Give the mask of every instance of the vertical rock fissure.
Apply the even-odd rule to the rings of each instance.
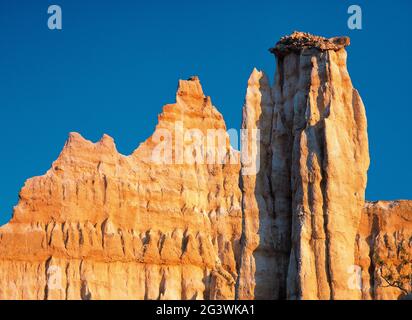
[[[44,295],[44,300],[48,300],[49,294],[49,283],[48,285],[49,277],[49,267],[52,259],[51,255],[45,262],[45,278]]]
[[[330,241],[328,229],[328,208],[327,201],[325,201],[326,197],[327,197],[326,190],[327,179],[326,178],[322,178],[321,183],[322,194],[324,199],[322,207],[323,211],[323,216],[324,222],[323,226],[325,234],[325,269],[327,278],[327,282],[329,287],[329,296],[328,298],[330,299],[334,297],[334,293],[332,283],[332,279],[330,261]],[[323,173],[322,177],[326,174],[322,168]],[[320,296],[319,299],[323,299]]]
[[[331,250],[330,243],[330,237],[328,225],[328,218],[327,183],[328,182],[327,171],[325,169],[327,161],[326,143],[324,137],[321,144],[322,148],[322,159],[324,159],[324,162],[321,167],[321,175],[322,179],[321,181],[323,201],[322,207],[323,213],[324,225],[323,225],[325,237],[325,268],[327,279],[327,283],[329,287],[329,294],[327,298],[332,299],[334,298],[334,289],[332,283],[332,276],[330,250]],[[324,84],[326,84],[327,79],[329,79],[331,73],[329,59],[330,61],[330,56],[327,51],[326,56],[327,62],[325,66],[327,75]],[[323,128],[323,132],[325,129],[325,120],[322,120]],[[326,109],[330,109],[330,101],[326,108]],[[324,114],[325,119],[329,114]]]
[[[375,230],[378,229],[378,218],[373,214],[372,220],[372,224],[371,233],[368,245],[369,245],[369,249],[368,253],[370,262],[370,265],[368,269],[369,277],[370,294],[372,299],[376,299],[375,288],[375,263],[374,259],[375,249],[374,251],[375,243],[376,234],[375,236]]]

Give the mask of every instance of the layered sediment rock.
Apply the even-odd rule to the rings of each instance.
[[[0,299],[233,299],[237,274],[235,256],[238,256],[241,231],[241,194],[238,184],[240,166],[228,160],[237,154],[230,148],[228,137],[224,142],[223,157],[229,161],[209,164],[195,157],[192,165],[177,158],[188,156],[177,152],[176,144],[191,144],[191,127],[205,134],[208,129],[226,129],[222,116],[212,105],[210,98],[204,96],[198,78],[193,78],[187,81],[180,81],[175,104],[165,106],[154,135],[145,142],[130,156],[119,155],[112,139],[106,135],[98,142],[94,144],[75,133],[71,134],[62,152],[49,171],[43,176],[29,179],[21,191],[19,204],[15,208],[12,220],[0,230]],[[154,148],[171,137],[174,145],[172,159],[167,147],[153,160]],[[206,151],[194,148],[193,153]]]
[[[409,201],[365,203],[364,196],[369,158],[365,110],[359,94],[353,87],[346,66],[346,47],[350,42],[348,37],[326,38],[297,32],[281,39],[271,51],[277,58],[276,84],[271,88],[264,72],[254,70],[249,78],[242,120],[242,165],[239,152],[231,149],[223,117],[204,94],[197,76],[179,83],[175,103],[164,107],[153,135],[128,156],[119,154],[112,138],[105,134],[97,144],[86,140],[76,133],[72,133],[59,157],[44,176],[29,179],[21,191],[11,221],[0,229],[0,299],[379,299],[396,299],[412,289],[407,281],[412,272],[412,205]]]

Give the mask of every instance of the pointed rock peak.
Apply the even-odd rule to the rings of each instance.
[[[96,148],[105,148],[111,151],[117,151],[115,143],[112,137],[111,137],[105,133],[100,140],[96,143],[86,139],[76,132],[71,132],[67,140],[63,149],[63,153],[68,150],[71,153],[75,151],[87,149],[88,150],[92,150]]]
[[[201,98],[203,99],[205,97],[201,86],[199,78],[197,76],[193,76],[186,80],[179,80],[178,90],[177,91],[177,96],[183,97],[188,96],[196,98]]]
[[[103,134],[103,135],[99,142],[97,143],[101,146],[107,147],[107,148],[111,149],[116,150],[116,146],[113,138],[110,136],[106,134]]]
[[[322,51],[331,50],[337,51],[350,45],[350,38],[346,36],[329,38],[313,35],[309,33],[294,31],[291,35],[285,36],[280,39],[273,48],[269,49],[269,51],[277,56],[283,56],[291,52],[299,52],[305,49],[315,48]]]
[[[70,132],[67,140],[65,146],[65,148],[73,146],[84,145],[92,144],[92,142],[82,137],[81,134],[80,134],[76,132]]]
[[[268,79],[266,75],[263,71],[259,71],[258,69],[254,68],[248,80],[248,86],[258,86],[260,87],[269,85],[269,83]]]
[[[74,132],[70,132],[69,134],[68,141],[76,141],[85,140],[80,133]]]
[[[258,70],[259,69],[254,68],[249,78],[249,81],[254,81],[252,80],[260,79],[260,78],[262,75],[262,71]]]

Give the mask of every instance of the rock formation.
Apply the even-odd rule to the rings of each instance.
[[[205,132],[209,129],[226,129],[222,116],[212,105],[210,98],[204,96],[198,78],[180,81],[175,104],[165,106],[154,135],[145,142],[130,156],[119,155],[112,139],[106,135],[95,145],[75,133],[71,134],[60,156],[44,176],[29,179],[19,194],[20,199],[11,221],[0,229],[0,299],[204,299],[234,298],[235,281],[237,274],[235,257],[239,251],[239,240],[241,233],[241,193],[239,187],[239,164],[201,164],[196,157],[193,164],[187,164],[176,158],[186,156],[174,154],[173,163],[157,163],[150,158],[155,146],[172,131],[174,144],[189,144],[187,137],[176,137],[181,131],[195,128]],[[224,158],[236,156],[226,140]]]
[[[364,229],[370,214],[364,202],[366,175],[369,164],[367,129],[365,111],[361,98],[352,85],[346,66],[346,47],[350,42],[347,37],[325,38],[295,31],[292,35],[282,38],[271,51],[277,58],[277,68],[274,87],[270,90],[263,74],[255,71],[250,78],[244,110],[244,127],[261,129],[260,154],[260,172],[255,176],[242,176],[243,186],[243,218],[242,255],[239,276],[238,297],[244,299],[352,299],[385,298],[378,294],[373,295],[365,293],[371,284],[377,291],[382,282],[381,278],[369,274],[375,272],[366,260],[377,251],[372,242],[381,230]],[[406,251],[411,251],[410,236],[406,233],[402,239]],[[412,219],[412,210],[402,210],[405,219]],[[399,296],[399,289],[390,289],[396,293],[391,298]],[[391,219],[387,214],[382,213],[381,218]],[[361,241],[364,250],[358,249]],[[358,273],[359,267],[364,281]],[[405,223],[405,230],[411,229]]]
[[[347,269],[354,265],[354,244],[363,206],[369,160],[365,110],[358,93],[353,87],[346,66],[346,52],[343,46],[333,46],[337,40],[324,40],[321,44],[330,42],[331,46],[318,46],[317,40],[312,41],[310,36],[293,34],[291,38],[309,39],[296,44],[293,51],[282,52],[284,39],[273,50],[278,56],[278,64],[274,95],[275,110],[274,114],[272,147],[274,151],[272,178],[275,185],[274,198],[277,205],[277,190],[287,188],[279,184],[278,175],[283,178],[286,173],[277,171],[279,162],[281,166],[287,163],[290,176],[284,181],[291,189],[291,200],[286,208],[291,213],[291,252],[287,280],[287,297],[307,299],[338,299],[361,298],[347,286]],[[283,206],[285,200],[281,190],[279,215],[282,220],[286,213]],[[280,230],[280,235],[287,234],[287,231]],[[275,217],[278,210],[275,204]]]
[[[362,299],[397,299],[412,292],[412,201],[378,201],[374,203],[366,203],[363,213],[355,244],[355,264],[359,270],[353,270],[359,274],[359,278],[357,281],[360,286],[362,293]],[[403,277],[401,288],[388,284],[388,280],[391,284]],[[390,274],[394,279],[390,279]]]
[[[273,105],[269,83],[265,74],[254,69],[249,79],[243,114],[242,128],[247,136],[247,154],[255,164],[256,174],[251,174],[242,171],[241,179],[243,198],[242,204],[243,210],[243,227],[241,260],[239,267],[239,278],[237,290],[237,297],[241,299],[265,299],[274,298],[273,293],[278,287],[277,262],[273,245],[272,228],[274,224],[273,201],[270,183],[271,159],[270,149],[273,109]],[[254,141],[254,131],[259,128],[260,139]],[[249,169],[243,160],[242,170]]]
[[[405,279],[412,274],[412,201],[365,203],[366,176],[369,163],[366,117],[362,100],[352,85],[346,66],[346,47],[350,42],[348,37],[326,38],[297,32],[281,39],[271,51],[278,59],[273,88],[262,71],[254,70],[250,76],[243,110],[242,133],[243,149],[241,154],[231,148],[223,117],[204,94],[197,76],[179,83],[175,103],[164,106],[154,133],[129,156],[119,155],[112,138],[106,135],[97,143],[88,142],[78,134],[72,133],[59,157],[44,176],[29,179],[21,191],[11,221],[0,229],[0,299],[379,299],[396,299],[412,288],[407,285],[395,287],[395,279]]]

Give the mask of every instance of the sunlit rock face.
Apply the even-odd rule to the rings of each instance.
[[[348,271],[354,264],[354,245],[364,203],[367,170],[369,166],[368,142],[365,109],[358,93],[353,87],[346,66],[346,52],[344,48],[349,42],[344,38],[323,39],[302,33],[294,33],[289,37],[283,38],[272,51],[277,55],[278,63],[275,86],[273,92],[275,105],[271,146],[273,150],[272,167],[272,180],[274,193],[276,224],[275,238],[282,248],[288,246],[286,239],[291,239],[291,250],[288,265],[286,287],[286,297],[292,299],[357,299],[361,298],[359,290],[348,288]]]
[[[362,290],[362,300],[377,299],[383,300],[403,298],[412,292],[412,283],[411,279],[412,271],[412,201],[387,201],[367,202],[364,209],[356,241],[355,254],[358,278],[356,282]]]
[[[238,298],[250,299],[396,299],[411,291],[410,284],[400,288],[392,286],[381,276],[382,268],[378,263],[390,270],[395,279],[406,278],[412,274],[412,239],[411,235],[412,207],[409,201],[371,204],[364,201],[369,159],[366,114],[362,101],[351,82],[346,65],[347,54],[345,48],[350,42],[348,37],[325,38],[297,32],[281,39],[271,51],[277,57],[277,68],[274,87],[269,89],[265,75],[255,70],[250,78],[244,110],[243,127],[259,128],[262,138],[259,144],[261,151],[255,161],[260,163],[260,172],[255,176],[243,178],[243,246],[239,276]]]
[[[22,189],[11,221],[0,229],[0,299],[398,299],[412,290],[409,285],[387,286],[391,279],[403,279],[412,273],[412,201],[364,203],[369,158],[366,116],[362,100],[352,84],[346,66],[348,37],[327,38],[297,32],[280,40],[271,51],[276,55],[277,68],[273,87],[264,72],[254,69],[248,80],[242,120],[242,156],[230,146],[223,117],[205,95],[197,77],[179,81],[175,103],[164,106],[153,134],[129,156],[119,154],[112,138],[106,135],[95,144],[76,133],[71,133],[59,157],[44,176],[29,179]]]
[[[237,274],[235,257],[240,251],[239,243],[241,232],[241,193],[239,187],[239,163],[228,161],[237,154],[230,148],[228,137],[224,142],[224,164],[207,164],[196,158],[192,165],[178,159],[173,147],[172,163],[158,163],[151,158],[154,149],[159,143],[152,138],[165,139],[167,135],[162,129],[168,129],[175,141],[175,122],[179,131],[195,128],[205,133],[209,129],[226,129],[222,116],[211,103],[210,98],[204,96],[198,78],[192,78],[187,81],[180,81],[177,93],[177,102],[164,107],[154,134],[130,156],[119,155],[112,139],[105,135],[97,144],[86,140],[77,133],[71,134],[60,156],[44,176],[29,179],[20,193],[20,199],[11,221],[0,229],[0,299],[234,299]],[[183,135],[182,143],[190,143]]]
[[[260,155],[262,170],[255,178],[244,178],[244,213],[246,246],[255,250],[243,250],[242,261],[247,260],[254,272],[243,272],[253,275],[254,281],[240,279],[239,294],[242,298],[297,299],[361,299],[361,290],[348,288],[348,271],[355,263],[354,253],[357,231],[361,220],[369,159],[365,110],[359,95],[352,85],[346,66],[346,52],[344,48],[349,44],[349,38],[335,38],[329,39],[296,32],[281,39],[271,51],[277,58],[277,68],[274,87],[270,90],[262,76],[253,89],[249,86],[245,107],[247,111],[244,123],[260,128],[264,139],[260,142],[263,151]],[[247,283],[255,283],[255,288],[247,288]]]
[[[273,103],[268,79],[264,73],[255,69],[249,78],[243,113],[242,129],[246,130],[247,142],[246,147],[249,158],[254,164],[256,174],[248,174],[250,167],[243,160],[241,180],[243,199],[242,203],[243,213],[242,249],[239,267],[239,277],[236,296],[240,299],[274,299],[276,290],[279,286],[278,280],[280,279],[277,273],[279,262],[277,258],[273,240],[274,215],[273,210],[273,196],[270,183],[271,163],[271,152],[270,148],[273,112]],[[259,129],[260,139],[255,139],[254,130]]]

